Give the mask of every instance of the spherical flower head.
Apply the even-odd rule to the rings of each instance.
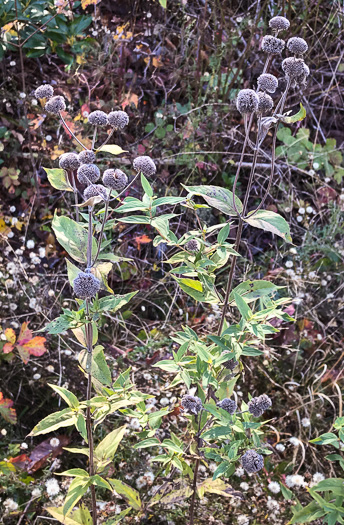
[[[238,361],[232,358],[232,359],[229,360],[221,364],[227,369],[233,371],[238,364],[239,364]],[[228,352],[223,352],[226,353],[230,353]]]
[[[271,481],[268,485],[268,488],[272,493],[277,494],[281,491],[279,483],[275,481]]]
[[[254,473],[259,471],[263,468],[264,464],[264,460],[262,455],[258,454],[255,450],[251,449],[247,450],[245,454],[241,457],[241,462],[242,466],[248,474],[249,473]]]
[[[148,156],[140,156],[133,160],[133,168],[138,172],[142,172],[145,176],[149,177],[155,175],[156,171],[156,166],[152,159]]]
[[[50,113],[57,115],[59,114],[59,112],[63,111],[66,109],[66,105],[63,97],[61,96],[55,96],[51,98],[50,98],[46,104],[45,105],[45,110]]]
[[[271,407],[272,403],[271,399],[265,394],[252,398],[248,404],[248,409],[250,413],[256,417],[260,417],[265,411]]]
[[[60,491],[60,487],[58,482],[55,478],[51,478],[47,480],[45,484],[47,492],[49,497],[56,496]]]
[[[73,284],[74,292],[76,296],[83,299],[90,298],[94,297],[100,289],[100,280],[95,277],[92,273],[88,272],[80,272],[74,280]]]
[[[128,178],[126,174],[122,170],[118,169],[114,170],[113,169],[109,169],[104,172],[103,177],[103,182],[106,187],[113,189],[119,192],[123,190],[128,184]]]
[[[248,114],[252,113],[256,111],[258,107],[259,99],[256,92],[251,89],[244,89],[239,91],[236,101],[236,106],[238,110],[241,114]]]
[[[66,154],[62,154],[59,158],[59,167],[66,170],[76,170],[79,168],[80,164],[77,153],[64,153]]]
[[[224,398],[223,400],[217,403],[217,406],[221,408],[230,414],[234,414],[237,409],[237,403],[233,400],[229,398]]]
[[[288,19],[282,16],[277,16],[272,18],[269,22],[269,27],[275,31],[287,30],[290,26],[290,23]]]
[[[113,111],[108,114],[108,120],[109,124],[117,129],[122,130],[126,126],[127,126],[129,122],[129,118],[126,112],[122,111]]]
[[[195,239],[190,239],[185,245],[186,250],[190,252],[198,252],[199,250],[199,242]]]
[[[302,59],[291,57],[282,60],[282,68],[287,78],[294,80],[295,79],[302,77],[308,73],[309,75],[309,70],[308,68]]]
[[[184,395],[181,401],[181,403],[184,409],[185,410],[190,413],[196,415],[201,411],[203,407],[202,402],[200,398],[196,396],[186,395]]]
[[[258,91],[263,91],[271,93],[275,92],[278,86],[278,79],[273,75],[272,74],[264,73],[259,76],[257,80],[258,86]]]
[[[83,164],[78,168],[77,173],[77,177],[80,183],[85,185],[89,185],[94,183],[99,180],[100,176],[100,171],[98,167],[94,164]]]
[[[280,54],[281,54],[285,46],[285,42],[281,39],[278,38],[271,35],[265,35],[262,41],[262,50],[269,54],[275,55]]]
[[[88,122],[93,125],[104,126],[108,125],[108,117],[106,113],[102,111],[98,110],[95,111],[90,113],[88,117]]]
[[[99,184],[95,184],[97,185],[91,185],[87,187],[84,191],[83,195],[85,199],[86,200],[87,200],[93,197],[100,197],[104,200],[107,201],[108,199],[108,195],[106,189],[103,185]]]
[[[80,164],[91,164],[95,162],[96,158],[96,157],[95,153],[91,150],[83,150],[83,151],[79,153],[78,157]]]
[[[257,112],[264,114],[265,114],[272,110],[273,106],[273,100],[270,95],[262,91],[261,91],[256,94],[258,94],[259,102]]]
[[[287,45],[288,50],[292,53],[296,55],[301,55],[305,53],[308,49],[308,45],[306,41],[303,39],[299,37],[293,37],[288,40]]]
[[[35,91],[35,98],[40,99],[50,99],[53,95],[54,91],[53,87],[49,84],[45,84],[38,87]]]

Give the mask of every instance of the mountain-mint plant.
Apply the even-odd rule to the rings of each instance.
[[[305,112],[302,106],[297,116],[283,114],[289,89],[304,86],[309,70],[302,57],[308,46],[302,38],[294,37],[285,42],[279,35],[291,25],[286,18],[279,16],[270,20],[271,35],[263,37],[262,50],[267,56],[262,74],[257,78],[257,89],[244,89],[238,92],[236,106],[243,119],[245,137],[232,191],[215,185],[184,186],[185,197],[154,196],[155,163],[147,156],[135,158],[133,165],[136,174],[131,183],[121,169],[106,169],[99,185],[101,174],[96,160],[102,151],[118,154],[124,150],[108,143],[114,131],[123,129],[128,123],[128,117],[124,111],[105,112],[98,110],[91,113],[88,119],[92,129],[92,146],[89,150],[74,136],[82,152],[62,155],[59,169],[47,169],[48,178],[55,188],[74,193],[76,219],[55,215],[52,226],[58,241],[68,253],[67,265],[68,277],[76,296],[77,310],[64,309],[60,316],[44,328],[48,333],[56,335],[70,328],[84,347],[78,361],[88,381],[87,395],[81,400],[64,388],[52,385],[69,407],[44,419],[32,430],[32,435],[47,433],[62,427],[75,425],[88,447],[69,450],[84,454],[88,459],[88,471],[76,467],[61,474],[73,478],[62,509],[50,509],[51,514],[61,522],[73,509],[90,488],[93,524],[97,523],[96,489],[114,490],[125,498],[129,506],[118,519],[135,510],[138,519],[167,504],[183,502],[190,497],[189,525],[194,523],[197,497],[202,498],[205,493],[221,494],[226,497],[242,497],[227,481],[238,467],[254,475],[264,469],[264,457],[273,453],[273,448],[265,443],[262,416],[266,419],[273,400],[264,392],[240,401],[235,389],[243,369],[242,358],[262,355],[266,337],[279,331],[271,321],[277,318],[288,322],[292,319],[282,310],[288,299],[276,296],[279,287],[267,280],[247,280],[234,285],[236,263],[240,255],[241,236],[245,225],[263,229],[291,242],[289,227],[282,215],[262,209],[274,179],[276,142],[279,123],[289,124],[304,119]],[[197,302],[216,305],[220,313],[217,332],[200,335],[186,325],[173,334],[174,349],[172,357],[153,365],[174,376],[168,388],[179,386],[188,392],[180,399],[180,411],[188,426],[162,440],[157,433],[162,417],[170,411],[166,408],[154,412],[146,401],[150,396],[140,393],[130,381],[128,369],[113,384],[102,346],[97,344],[99,316],[105,312],[115,312],[136,294],[112,295],[106,280],[112,264],[120,259],[107,249],[106,226],[110,216],[112,224],[121,223],[147,225],[156,230],[154,245],[165,244],[170,251],[168,261],[171,276],[185,293]],[[135,449],[150,448],[153,463],[158,463],[163,481],[151,498],[141,499],[138,492],[118,479],[109,478],[108,469],[125,431],[125,426],[115,429],[98,444],[94,445],[94,429],[114,412],[137,419],[142,428]],[[264,196],[255,208],[248,212],[259,152],[266,155],[261,146],[268,134],[272,135],[270,175]],[[198,226],[178,238],[169,225],[176,216],[176,205],[196,214]],[[44,98],[45,110],[59,117],[68,130],[63,114],[65,103],[63,97],[54,95],[51,87],[43,86],[36,91],[37,98]],[[253,151],[252,164],[243,202],[235,193],[247,149]],[[225,223],[208,226],[197,214],[199,208],[214,207],[228,218]],[[290,55],[282,61],[283,78],[279,79],[268,72],[271,59],[282,54],[286,46]],[[140,175],[143,194],[142,199],[122,195]],[[198,469],[212,461],[217,464],[212,477],[200,482]],[[219,269],[223,273],[229,268],[225,291],[218,283]],[[228,242],[229,230],[236,220],[236,238],[234,244]],[[102,146],[96,147],[97,137],[110,127]],[[280,82],[284,87],[278,101],[273,98]],[[194,197],[201,197],[206,203],[199,204]],[[79,184],[84,188],[80,199]],[[79,211],[87,207],[88,214]]]

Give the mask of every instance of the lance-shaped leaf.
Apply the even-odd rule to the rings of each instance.
[[[102,346],[99,345],[94,348],[92,355],[91,368],[91,373],[92,377],[99,381],[104,385],[111,386],[111,372],[106,362],[105,357]],[[80,352],[79,357],[79,362],[82,368],[87,371],[88,360],[90,356],[89,357],[89,352],[85,349]]]
[[[88,234],[86,229],[78,223],[71,219],[65,216],[59,216],[55,215],[52,222],[52,227],[58,241],[73,259],[81,263],[87,263],[87,244]],[[92,253],[95,257],[97,250],[97,245],[96,241],[92,236]]]
[[[296,114],[291,116],[283,115],[282,119],[281,117],[282,122],[287,123],[287,124],[294,123],[300,121],[302,121],[306,116],[306,111],[302,104],[300,102],[300,109]]]
[[[65,500],[63,507],[63,514],[66,515],[73,509],[76,504],[82,497],[86,492],[89,487],[92,483],[92,480],[89,478],[87,473],[87,477],[81,478],[83,477],[76,477],[71,483],[67,494]]]
[[[183,187],[192,195],[197,195],[203,197],[209,205],[217,209],[227,215],[235,216],[237,214],[233,206],[233,193],[225,188],[210,185],[208,186],[204,185],[196,186],[186,186],[182,184]],[[242,210],[242,204],[239,198],[235,196],[235,203],[238,210],[240,213]]]
[[[276,213],[271,211],[265,210],[258,210],[255,214],[243,220],[254,227],[273,233],[281,237],[288,242],[292,242],[289,226],[287,222],[283,217]]]
[[[141,500],[138,491],[127,485],[119,480],[113,479],[109,479],[110,484],[111,484],[118,494],[122,496],[132,508],[136,510],[141,510]]]
[[[76,420],[76,415],[74,411],[69,408],[64,409],[64,410],[51,414],[39,422],[33,429],[28,436],[37,436],[37,435],[49,433],[59,428],[63,427],[67,427],[75,424]]]
[[[59,190],[66,191],[73,191],[73,189],[70,184],[67,178],[67,174],[65,170],[64,169],[56,168],[51,169],[47,168],[42,168],[46,171],[48,180],[53,187]]]
[[[45,510],[49,512],[55,519],[64,525],[92,525],[92,518],[90,513],[88,509],[82,504],[80,507],[75,510],[68,516],[64,516],[63,511],[63,507],[47,507]]]
[[[120,146],[116,145],[107,144],[107,145],[102,146],[98,149],[97,149],[96,153],[102,152],[106,152],[111,154],[114,155],[118,155],[122,153],[127,152],[127,150],[123,150]]]
[[[74,408],[78,408],[79,404],[79,402],[76,396],[71,392],[65,388],[57,385],[49,384],[48,382],[48,386],[49,386],[62,397],[69,407]]]
[[[112,460],[122,439],[124,436],[126,428],[126,425],[121,427],[114,430],[107,435],[98,445],[95,450],[95,457],[98,461],[108,463]]]
[[[246,281],[241,283],[236,287],[233,290],[230,295],[230,300],[234,300],[234,293],[238,294],[244,298],[246,302],[250,302],[262,297],[273,293],[277,290],[284,287],[277,286],[270,281],[258,280],[255,281]]]
[[[116,295],[104,297],[99,300],[99,310],[107,312],[111,312],[113,313],[117,311],[123,306],[127,304],[139,291],[134,291],[136,292],[132,292],[122,295]]]

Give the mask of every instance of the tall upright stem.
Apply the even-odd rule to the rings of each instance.
[[[192,489],[193,491],[190,506],[189,521],[189,525],[193,525],[194,523],[195,508],[195,504],[197,488],[198,470],[199,470],[200,460],[201,459],[197,458],[195,464],[194,476],[193,481]],[[202,410],[198,415],[199,420],[198,423],[197,441],[196,444],[197,453],[199,454],[199,448],[201,445],[201,441],[200,437],[201,431],[200,427],[201,423]]]

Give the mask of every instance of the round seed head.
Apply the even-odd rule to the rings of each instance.
[[[242,466],[246,471],[248,473],[253,473],[257,472],[263,468],[264,464],[264,460],[262,455],[258,454],[255,450],[251,449],[247,450],[245,454],[241,457],[241,462]]]
[[[156,172],[156,168],[155,164],[152,159],[148,156],[140,156],[133,160],[133,168],[138,172],[142,172],[143,174],[144,175],[148,177],[153,176]]]
[[[199,242],[195,239],[190,239],[185,245],[186,250],[192,252],[198,252],[199,250]]]
[[[296,55],[301,55],[305,53],[308,49],[308,45],[306,41],[303,39],[299,37],[293,37],[288,40],[287,45],[288,50],[292,53]]]
[[[103,177],[103,182],[106,187],[113,189],[119,192],[123,190],[127,186],[128,182],[128,177],[124,172],[119,169],[113,170],[114,169],[109,169],[104,172]]]
[[[113,111],[108,114],[108,121],[110,125],[118,129],[122,130],[126,126],[127,126],[129,122],[129,118],[126,112],[122,111]]]
[[[282,16],[277,16],[272,18],[269,22],[269,27],[274,30],[277,31],[286,30],[290,27],[290,23],[289,20]]]
[[[104,126],[108,125],[108,117],[106,113],[102,111],[98,110],[95,111],[90,113],[88,117],[88,122],[93,125]]]
[[[89,185],[94,183],[99,180],[100,176],[100,171],[98,167],[94,164],[83,164],[78,168],[77,173],[77,177],[80,183],[85,185]]]
[[[264,114],[270,111],[273,107],[273,100],[270,95],[264,92],[258,92],[259,101],[258,108],[257,112]]]
[[[296,76],[295,82],[298,86],[305,87],[307,78],[309,76],[310,72],[309,68],[305,63],[304,66],[304,73],[301,75],[297,77]]]
[[[252,113],[256,111],[258,107],[259,99],[256,92],[251,89],[244,89],[239,91],[236,101],[236,106],[238,110],[241,114],[248,114]]]
[[[73,283],[74,292],[76,296],[83,299],[90,298],[94,297],[100,288],[100,280],[95,277],[92,273],[88,272],[80,272],[75,279]]]
[[[202,410],[203,406],[202,407],[202,402],[200,398],[196,396],[186,395],[184,395],[181,401],[181,403],[184,409],[185,410],[190,413],[196,415]]]
[[[271,407],[272,403],[271,399],[265,394],[252,398],[248,404],[248,409],[250,413],[256,417],[260,417],[265,411]]]
[[[237,361],[232,358],[232,359],[229,360],[221,364],[225,367],[225,368],[232,371],[235,367],[239,364],[238,361]],[[225,351],[223,354],[230,353],[227,351]]]
[[[258,91],[265,91],[270,93],[274,93],[276,90],[278,86],[278,80],[274,75],[268,74],[263,74],[258,77],[257,81],[258,85]]]
[[[49,84],[45,84],[40,86],[35,90],[35,97],[38,99],[50,99],[53,95],[54,91],[53,87]]]
[[[59,113],[60,112],[65,110],[66,109],[66,105],[63,97],[61,96],[55,96],[51,98],[50,98],[46,104],[45,105],[45,110],[50,113],[58,115]]]
[[[82,150],[84,151],[80,152],[78,156],[80,164],[91,164],[95,162],[96,157],[95,153],[91,150]]]
[[[106,189],[103,185],[99,184],[95,184],[97,185],[91,185],[86,188],[83,193],[85,201],[93,197],[97,197],[97,196],[101,197],[104,201],[108,200],[108,195]]]
[[[77,153],[64,153],[66,154],[62,154],[59,158],[59,167],[66,170],[75,170],[79,168],[80,164]]]
[[[278,38],[271,35],[265,35],[263,39],[262,44],[262,48],[266,53],[274,55],[281,54],[285,46],[285,42],[282,40]]]
[[[226,398],[221,401],[217,403],[217,406],[223,409],[229,413],[230,414],[234,414],[237,408],[237,403],[233,400],[229,398]]]
[[[303,59],[293,58],[295,57],[290,57],[282,60],[282,68],[285,73],[286,77],[290,79],[295,79],[299,77],[302,77],[308,73],[309,73],[309,69],[304,62]]]

